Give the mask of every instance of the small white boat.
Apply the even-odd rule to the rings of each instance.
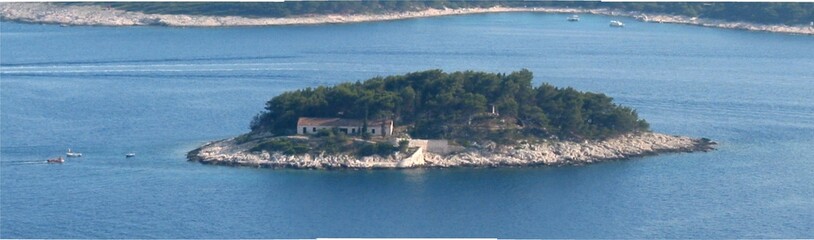
[[[580,20],[579,16],[577,15],[573,15],[569,17],[568,16],[567,21],[576,22]]]
[[[126,156],[126,158],[130,158],[135,157],[135,153],[127,153]]]
[[[614,20],[610,21],[610,26],[613,27],[624,27],[624,24],[622,22]]]
[[[70,149],[69,148],[66,154],[67,157],[82,157],[82,153],[76,152],[74,152]]]

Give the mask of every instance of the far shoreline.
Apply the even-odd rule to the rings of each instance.
[[[0,3],[0,20],[4,21],[41,24],[51,24],[68,26],[139,26],[194,27],[247,27],[340,24],[387,21],[446,16],[495,13],[527,12],[538,13],[569,14],[587,14],[631,18],[641,22],[670,23],[717,28],[767,32],[801,35],[814,35],[814,27],[801,25],[791,26],[776,24],[772,25],[743,22],[736,22],[662,14],[649,14],[640,12],[620,11],[607,9],[557,8],[527,8],[505,7],[448,9],[427,9],[418,11],[400,12],[393,12],[377,14],[357,14],[343,15],[335,14],[313,15],[303,15],[280,18],[254,18],[235,16],[214,16],[171,14],[147,14],[140,12],[132,12],[98,6],[61,6],[44,3]]]

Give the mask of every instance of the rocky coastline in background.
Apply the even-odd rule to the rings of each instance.
[[[238,143],[237,138],[226,139],[209,143],[188,153],[187,160],[207,164],[269,168],[322,169],[377,169],[422,168],[481,167],[507,167],[581,165],[605,161],[626,159],[666,153],[708,151],[713,150],[716,143],[704,138],[699,139],[648,132],[628,134],[599,141],[574,142],[570,141],[547,141],[540,143],[524,143],[513,145],[486,144],[480,147],[471,147],[447,154],[439,154],[428,152],[420,148],[408,154],[397,153],[384,157],[376,155],[359,158],[348,155],[316,154],[288,155],[276,152],[252,152],[248,150],[257,145],[261,140]]]
[[[381,14],[357,14],[345,15],[335,14],[296,16],[281,18],[251,18],[235,16],[208,16],[173,14],[149,14],[126,11],[94,5],[74,6],[57,5],[45,3],[0,3],[0,19],[11,21],[67,25],[129,26],[163,26],[188,27],[266,26],[287,25],[330,24],[393,20],[415,18],[454,15],[502,12],[531,12],[585,14],[592,14],[635,18],[641,21],[650,22],[685,24],[709,27],[794,34],[814,35],[814,27],[805,25],[794,26],[758,24],[743,22],[733,22],[673,15],[652,14],[645,14],[638,12],[615,11],[607,9],[547,8],[514,8],[504,7],[449,9],[430,9],[418,11],[385,13]]]

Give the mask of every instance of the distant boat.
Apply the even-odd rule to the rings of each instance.
[[[610,21],[610,26],[613,27],[624,27],[624,24],[622,22],[614,20]]]
[[[64,163],[65,160],[61,157],[59,157],[55,158],[47,159],[47,163]]]
[[[69,148],[66,154],[67,157],[82,157],[82,153],[76,152],[74,152],[70,149]]]
[[[130,158],[135,157],[135,153],[128,153],[127,155],[126,153],[126,158]]]
[[[573,15],[569,17],[568,16],[567,21],[576,22],[580,20],[579,16],[577,15]]]

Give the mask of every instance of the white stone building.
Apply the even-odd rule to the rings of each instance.
[[[320,118],[300,117],[298,120],[296,132],[303,135],[308,134],[314,134],[323,129],[336,129],[341,132],[351,135],[357,135],[361,133],[363,128],[364,123],[362,120],[338,118]],[[394,124],[392,120],[377,120],[373,121],[368,121],[367,132],[372,136],[390,137],[393,133]]]

